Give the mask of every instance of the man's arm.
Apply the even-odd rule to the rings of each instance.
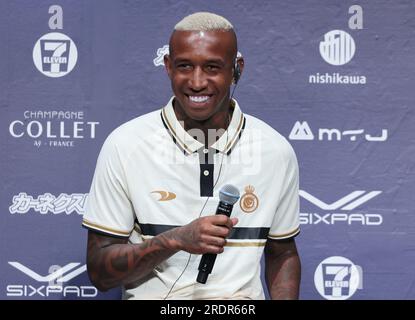
[[[223,215],[215,215],[197,219],[187,225],[169,230],[139,244],[129,244],[127,239],[122,239],[100,234],[90,230],[88,234],[87,262],[88,272],[91,281],[99,290],[104,291],[114,287],[135,283],[152,272],[155,267],[177,252],[181,250],[196,254],[213,253],[219,254],[223,252],[226,238],[237,221],[236,217],[231,219]]]
[[[294,239],[280,240],[274,240],[268,239],[265,248],[265,278],[270,295],[272,299],[298,299],[299,295],[299,290],[301,275],[301,265]]]

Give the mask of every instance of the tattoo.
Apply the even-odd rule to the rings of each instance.
[[[174,232],[166,232],[144,242],[139,244],[128,244],[126,239],[117,239],[110,237],[101,235],[94,232],[90,231],[88,237],[88,255],[87,259],[89,276],[96,287],[101,290],[107,290],[114,287],[136,283],[152,272],[157,265],[164,261],[177,252],[177,250],[173,249],[171,243],[176,238]]]

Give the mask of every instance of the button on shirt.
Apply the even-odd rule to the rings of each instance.
[[[237,217],[239,221],[228,238],[224,252],[218,255],[213,269],[206,284],[196,282],[201,255],[195,255],[182,251],[177,253],[157,266],[151,275],[134,288],[123,291],[125,299],[163,299],[167,294],[184,269],[190,256],[190,261],[185,271],[168,296],[172,299],[265,299],[260,277],[260,261],[267,239],[286,239],[299,234],[298,166],[295,153],[285,138],[261,120],[242,113],[236,101],[232,101],[233,113],[228,129],[208,148],[188,134],[176,117],[173,108],[173,97],[165,107],[132,120],[120,126],[109,135],[101,149],[89,195],[83,222],[83,227],[113,236],[129,238],[132,243],[140,243],[170,229],[187,224],[199,217],[215,214],[218,201],[218,192],[223,185],[231,184],[239,189],[241,197],[234,206],[231,217]]]

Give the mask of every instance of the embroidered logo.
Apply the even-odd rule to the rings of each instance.
[[[172,200],[176,198],[176,194],[172,192],[162,191],[157,190],[157,191],[150,192],[153,194],[158,194],[160,195],[160,199],[159,197],[158,201],[167,201]]]
[[[258,198],[254,193],[255,189],[253,186],[249,185],[245,187],[245,194],[241,197],[240,202],[240,206],[243,212],[250,213],[254,211],[258,208],[259,204],[259,202]]]

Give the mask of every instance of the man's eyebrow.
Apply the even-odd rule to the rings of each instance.
[[[205,64],[211,64],[211,63],[220,65],[222,66],[226,64],[224,60],[219,58],[215,59],[215,58],[213,59],[208,59],[202,63]],[[176,57],[178,58],[174,58],[173,61],[175,64],[179,63],[188,62],[192,62],[192,59],[181,57]]]
[[[187,58],[178,57],[174,57],[176,58],[173,58],[173,62],[176,63],[186,62],[190,62],[191,60]]]
[[[221,59],[208,59],[207,62],[207,64],[211,63],[221,65],[225,65],[225,61]]]

